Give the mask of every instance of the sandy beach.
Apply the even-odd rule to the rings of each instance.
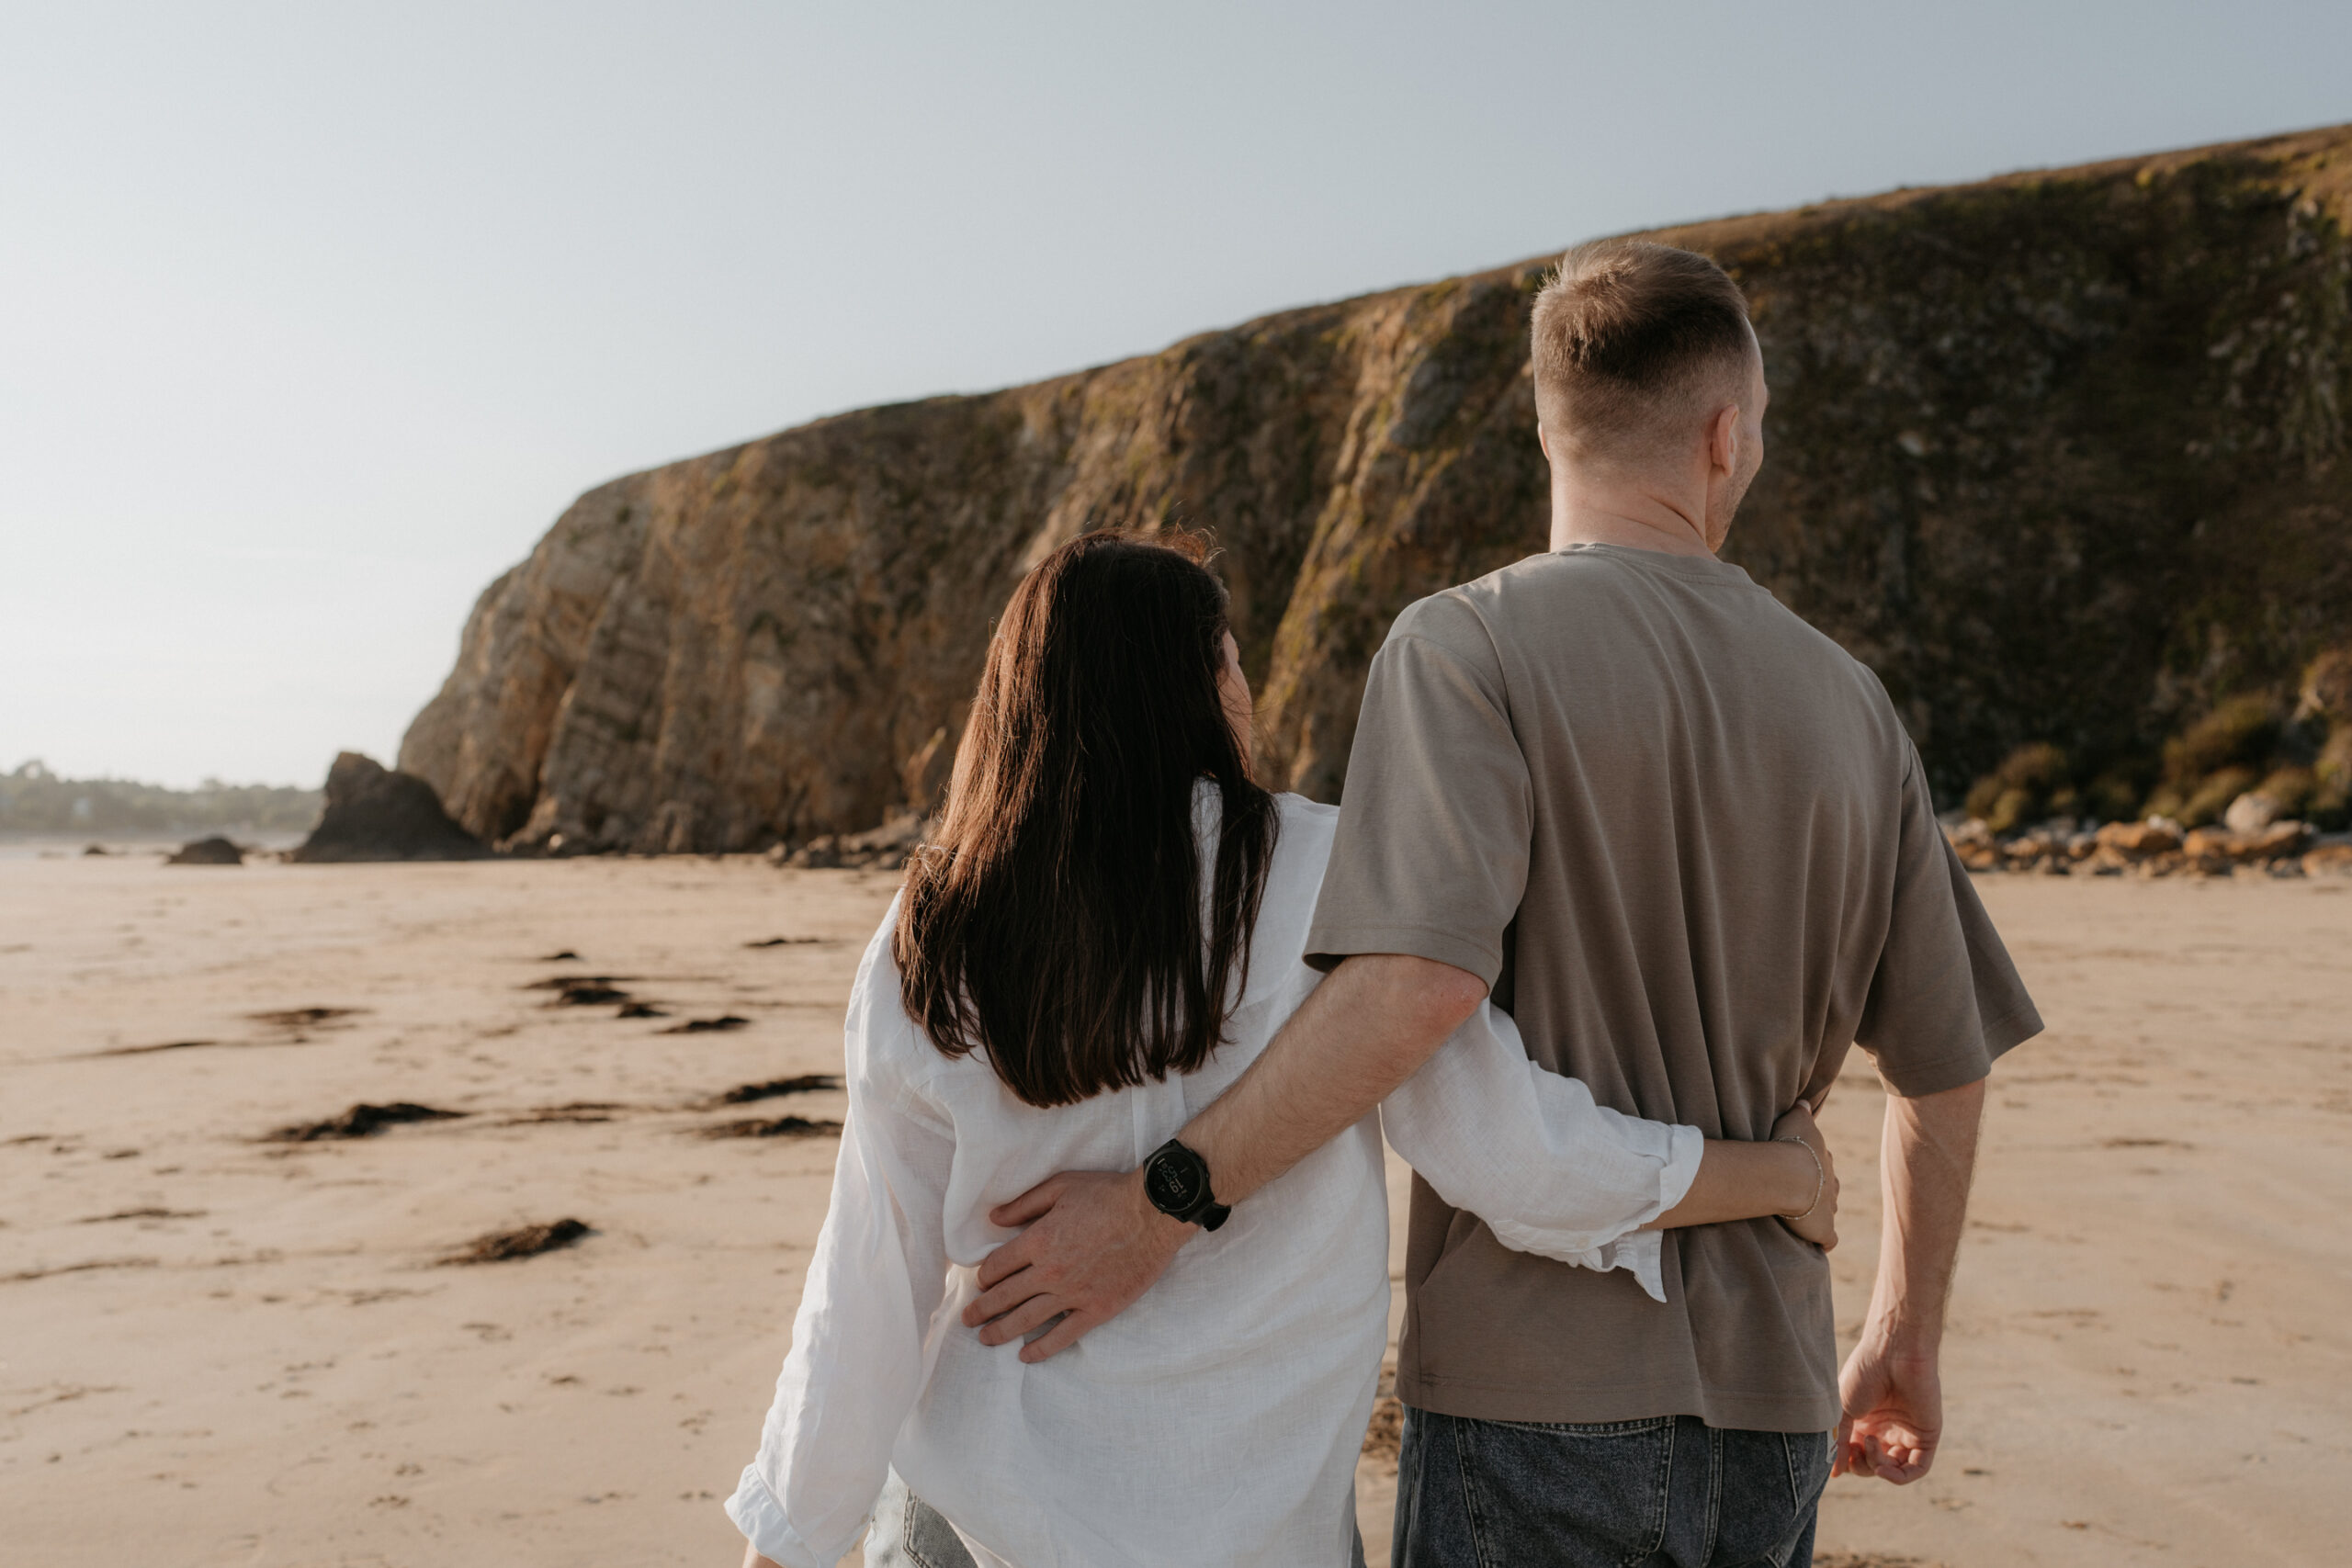
[[[0,1557],[30,1564],[733,1564],[741,1543],[717,1507],[754,1444],[826,1198],[843,1095],[828,1086],[727,1100],[729,1091],[839,1071],[841,1003],[894,875],[775,870],[752,858],[171,869],[148,855],[0,860]],[[2352,1262],[2352,883],[2007,877],[1979,883],[2052,1026],[1999,1068],[1947,1360],[1951,1439],[1921,1485],[1834,1484],[1821,1530],[1825,1563],[2251,1565],[2339,1562],[2352,1504],[2337,1479],[2352,1449],[2352,1336],[2340,1309]],[[1849,1186],[1838,1274],[1842,1333],[1861,1318],[1875,1238],[1876,1082],[1858,1055],[1826,1116]],[[589,1228],[569,1247],[508,1261],[448,1263],[483,1235],[567,1220]],[[1385,1562],[1389,1464],[1368,1455],[1361,1492],[1373,1562]],[[331,1123],[360,1104],[458,1113],[339,1138]]]

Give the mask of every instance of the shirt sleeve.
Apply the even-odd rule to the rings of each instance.
[[[1489,638],[1473,612],[1441,596],[1408,608],[1373,662],[1351,755],[1340,821],[1307,941],[1308,962],[1327,970],[1347,954],[1373,953],[1406,953],[1452,964],[1495,985],[1503,967],[1504,936],[1525,890],[1533,818],[1532,788]]]
[[[1389,1142],[1450,1206],[1477,1215],[1507,1247],[1600,1271],[1627,1268],[1654,1299],[1664,1303],[1659,1233],[1637,1230],[1682,1200],[1696,1174],[1705,1145],[1700,1130],[1630,1117],[1597,1104],[1585,1083],[1532,1062],[1512,1019],[1487,1001],[1382,1107],[1383,1126]]]
[[[1936,822],[1922,765],[1914,748],[1902,787],[1900,842],[1888,931],[1856,1034],[1856,1043],[1871,1055],[1887,1086],[1899,1096],[1913,1098],[1963,1086],[1985,1077],[1997,1056],[2041,1031],[2043,1023],[1964,868]]]
[[[888,953],[888,918],[857,977],[848,1021],[849,1107],[828,1213],[811,1262],[758,1454],[725,1506],[731,1519],[762,1554],[787,1568],[833,1568],[864,1527],[886,1480],[893,1443],[921,1393],[927,1371],[926,1334],[944,1296],[947,1266],[943,1215],[954,1150],[952,1129],[943,1113],[894,1075],[875,1068],[875,1031],[909,1028],[882,955]]]

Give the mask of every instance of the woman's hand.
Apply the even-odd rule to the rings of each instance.
[[[756,1547],[747,1541],[745,1553],[740,1568],[782,1568],[779,1564],[759,1554]]]
[[[1815,1119],[1815,1105],[1802,1100],[1775,1123],[1770,1134],[1775,1140],[1792,1139],[1802,1143],[1820,1162],[1819,1193],[1810,1212],[1801,1215],[1781,1214],[1781,1223],[1796,1235],[1826,1250],[1837,1246],[1836,1220],[1839,1186],[1831,1154]]]

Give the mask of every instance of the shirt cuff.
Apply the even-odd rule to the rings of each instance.
[[[834,1568],[842,1553],[823,1554],[814,1551],[786,1519],[782,1506],[760,1476],[756,1466],[746,1466],[732,1496],[723,1505],[729,1517],[761,1555],[786,1568]]]
[[[1621,1269],[1631,1272],[1646,1294],[1662,1304],[1668,1301],[1662,1279],[1662,1232],[1633,1230],[1583,1249],[1562,1251],[1541,1234],[1506,1222],[1488,1224],[1505,1245],[1600,1273]],[[1704,1155],[1705,1138],[1699,1129],[1685,1125],[1668,1126],[1668,1156],[1658,1168],[1657,1193],[1652,1205],[1633,1223],[1644,1225],[1681,1202],[1694,1180]]]

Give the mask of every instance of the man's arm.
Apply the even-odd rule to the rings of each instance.
[[[1485,998],[1481,979],[1446,964],[1402,954],[1359,954],[1341,962],[1238,1081],[1178,1134],[1207,1162],[1218,1201],[1238,1204],[1355,1122],[1410,1077]],[[1057,1175],[990,1213],[992,1224],[1029,1228],[984,1259],[978,1273],[982,1292],[963,1314],[986,1344],[1001,1345],[1062,1320],[1019,1353],[1026,1362],[1047,1359],[1125,1309],[1154,1283],[1197,1228],[1161,1214],[1144,1194],[1140,1173],[1075,1172]],[[1746,1145],[1711,1141],[1689,1191],[1653,1226],[1677,1226],[1795,1213],[1823,1200],[1794,1230],[1818,1245],[1834,1245],[1835,1176],[1825,1182],[1826,1151],[1807,1121],[1802,1133],[1813,1153],[1775,1144]]]
[[[1834,1473],[1872,1474],[1899,1485],[1928,1473],[1941,1437],[1942,1416],[1939,1361],[1945,1315],[1964,1223],[1986,1082],[1979,1081],[1913,1099],[1889,1095],[1883,1135],[1881,1183],[1883,1201],[1881,1250],[1875,1289],[1860,1342],[1844,1367]]]
[[[1401,954],[1365,954],[1348,958],[1322,983],[1238,1081],[1184,1128],[1179,1138],[1206,1159],[1218,1201],[1238,1204],[1362,1118],[1416,1071],[1484,998],[1487,987],[1478,977],[1448,964]],[[963,1314],[988,1345],[1003,1345],[1062,1316],[1057,1327],[1020,1352],[1025,1362],[1046,1359],[1129,1305],[1154,1283],[1196,1229],[1152,1208],[1137,1173],[1063,1173],[991,1213],[992,1224],[1029,1228],[986,1258],[978,1273],[983,1292]]]

